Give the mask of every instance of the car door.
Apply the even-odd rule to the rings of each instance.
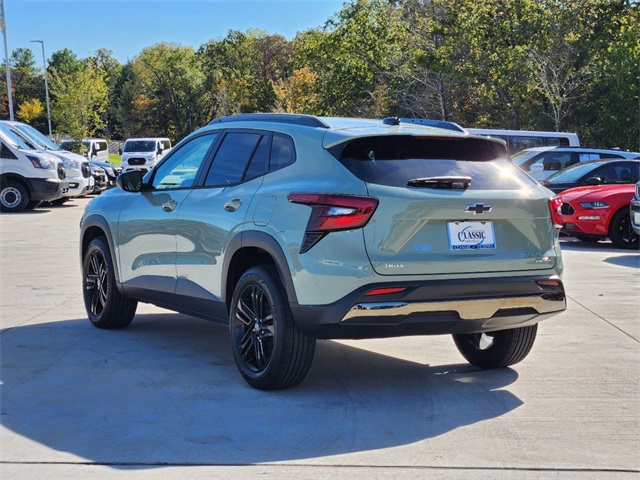
[[[202,187],[194,190],[183,203],[179,215],[177,234],[177,268],[178,272],[177,293],[189,297],[221,302],[222,255],[230,238],[237,233],[245,229],[245,220],[255,193],[260,186],[267,170],[271,143],[271,134],[266,132],[234,130],[226,132],[221,140],[205,178]]]
[[[137,288],[149,292],[174,293],[177,273],[176,268],[176,219],[182,203],[188,196],[196,182],[198,176],[212,150],[218,136],[215,132],[194,137],[182,145],[169,156],[156,168],[149,173],[151,189],[137,193],[132,193],[121,210],[117,235],[121,281],[128,289]]]

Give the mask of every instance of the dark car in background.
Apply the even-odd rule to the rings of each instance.
[[[602,159],[579,163],[562,170],[540,182],[544,186],[555,193],[559,193],[569,189],[582,186],[593,185],[630,184],[640,181],[640,160],[636,160]]]
[[[120,166],[113,164],[109,162],[95,161],[90,161],[91,166],[100,167],[104,171],[105,177],[105,182],[104,189],[112,188],[116,186],[116,179],[119,174],[122,173],[122,169]]]

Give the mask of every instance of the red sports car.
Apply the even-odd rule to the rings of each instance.
[[[563,231],[584,242],[596,242],[608,237],[617,248],[637,249],[640,244],[640,237],[634,231],[630,222],[629,207],[635,191],[635,185],[613,185],[599,185],[580,187],[567,190],[559,195],[563,201],[562,209],[563,217]]]

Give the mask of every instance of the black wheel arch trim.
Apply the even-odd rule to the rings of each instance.
[[[82,266],[84,261],[85,245],[85,238],[88,230],[95,227],[101,229],[104,233],[111,256],[114,271],[115,283],[121,294],[125,295],[125,292],[120,280],[118,263],[115,250],[113,245],[112,234],[107,220],[102,216],[98,214],[91,214],[83,219],[81,224],[80,245],[80,261]],[[86,242],[88,247],[90,242]]]
[[[227,299],[227,281],[231,264],[231,260],[237,251],[243,248],[252,247],[260,248],[268,253],[273,259],[287,294],[289,303],[297,303],[297,297],[289,267],[289,264],[281,246],[272,236],[262,231],[249,230],[237,233],[229,242],[224,258],[222,272],[222,299]]]

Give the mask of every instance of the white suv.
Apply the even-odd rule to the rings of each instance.
[[[121,154],[122,154],[121,165],[124,171],[139,170],[145,172],[149,170],[171,150],[171,141],[167,138],[132,138],[125,141]]]

